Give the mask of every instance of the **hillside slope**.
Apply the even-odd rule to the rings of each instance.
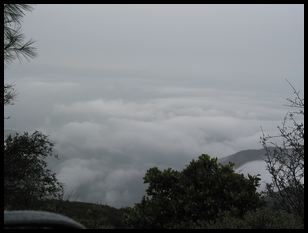
[[[113,207],[106,205],[73,201],[55,200],[50,200],[46,201],[42,201],[33,206],[32,210],[39,210],[48,211],[64,215],[71,218],[85,226],[86,228],[95,229],[118,228],[125,228],[124,220],[124,216],[123,216],[125,209],[117,209]]]
[[[261,160],[265,160],[266,156],[265,155],[265,149],[249,149],[251,150],[246,150],[240,151],[236,153],[223,158],[219,159],[219,162],[223,164],[227,164],[227,163],[231,162],[235,164],[235,169],[236,169],[247,163],[254,161]]]

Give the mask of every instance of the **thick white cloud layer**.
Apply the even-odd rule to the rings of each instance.
[[[252,175],[259,175],[260,179],[261,177],[260,185],[258,188],[259,191],[261,191],[265,190],[266,186],[266,183],[271,183],[271,176],[266,167],[266,165],[265,161],[261,160],[256,160],[258,161],[249,162],[236,169],[237,172],[242,173],[246,176],[249,174]]]
[[[159,84],[150,86],[139,81],[139,86],[143,91],[143,98],[125,98],[131,92],[130,87],[119,87],[122,97],[115,96],[110,98],[105,97],[95,98],[95,93],[89,93],[89,100],[80,100],[80,86],[84,90],[89,90],[94,83],[89,83],[85,80],[76,82],[53,80],[37,81],[37,78],[26,78],[18,81],[18,89],[20,93],[20,101],[14,106],[8,107],[7,112],[12,113],[12,117],[7,123],[19,125],[21,130],[39,129],[50,135],[51,139],[55,141],[56,149],[60,156],[60,161],[50,163],[57,173],[57,177],[65,184],[66,196],[71,199],[91,202],[104,203],[118,207],[131,205],[141,200],[145,187],[142,179],[147,169],[154,166],[162,168],[172,167],[177,169],[181,169],[192,160],[204,152],[216,157],[221,157],[229,155],[243,149],[256,149],[261,147],[259,140],[261,133],[261,126],[268,132],[274,132],[276,127],[280,122],[286,109],[282,104],[283,100],[280,95],[270,93],[258,96],[258,92],[246,91],[224,91],[202,87],[195,87],[171,86]],[[95,83],[101,86],[101,92],[108,91],[108,86],[103,85],[106,80],[99,80]],[[68,99],[63,98],[65,94],[71,97]],[[30,93],[31,86],[35,86]],[[130,80],[130,84],[135,81]]]
[[[192,159],[203,153],[207,153],[213,156],[222,157],[236,152],[242,149],[249,149],[260,148],[259,138],[261,134],[261,126],[268,131],[275,129],[284,113],[284,107],[274,102],[275,98],[269,96],[258,98],[251,92],[222,91],[197,87],[193,88],[160,86],[149,89],[150,95],[142,99],[109,98],[102,98],[80,101],[60,101],[51,102],[49,107],[33,105],[35,112],[26,112],[30,115],[37,114],[43,117],[34,123],[32,118],[24,119],[23,125],[32,124],[31,128],[39,129],[49,134],[56,144],[56,149],[60,156],[60,160],[51,166],[56,170],[59,180],[65,184],[66,196],[72,199],[100,203],[104,203],[118,207],[130,205],[140,201],[145,189],[142,178],[149,167],[157,166],[163,168],[170,167],[181,169]],[[70,88],[78,85],[53,81],[52,85],[58,92],[51,91],[49,83],[42,83],[24,98],[20,101],[28,101],[41,96],[42,103],[51,99],[56,99],[67,91],[72,95],[78,95],[78,91]],[[38,82],[28,80],[24,83],[20,82],[19,89],[22,93],[26,93],[26,89],[32,82],[34,86]],[[18,121],[19,115],[14,113],[12,121]],[[84,89],[88,85],[84,80]],[[42,95],[43,91],[49,95]],[[26,115],[21,112],[20,117]]]

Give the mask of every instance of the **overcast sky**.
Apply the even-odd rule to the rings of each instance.
[[[5,79],[7,83],[14,83],[18,94],[14,105],[5,107],[5,114],[11,117],[5,121],[5,128],[21,131],[41,130],[55,141],[60,160],[51,164],[60,180],[65,183],[66,194],[77,200],[103,203],[117,207],[127,206],[140,201],[144,192],[143,177],[147,169],[154,166],[180,169],[204,152],[216,157],[223,157],[244,149],[260,149],[261,126],[266,133],[275,133],[276,126],[280,124],[287,109],[285,99],[291,96],[292,92],[285,79],[303,92],[304,76],[304,5],[35,5],[33,11],[24,17],[23,30],[28,39],[33,38],[39,55],[29,62],[15,63],[5,67]]]

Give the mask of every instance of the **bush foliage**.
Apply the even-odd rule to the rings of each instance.
[[[148,170],[144,178],[144,182],[149,184],[145,195],[140,203],[131,208],[127,217],[127,222],[129,226],[136,228],[172,228],[176,226],[188,227],[201,221],[209,222],[220,218],[225,211],[232,211],[233,216],[237,217],[241,217],[247,212],[256,209],[262,205],[261,195],[256,190],[259,184],[260,177],[254,176],[250,176],[246,177],[242,174],[235,173],[233,169],[233,164],[223,165],[217,162],[217,158],[211,158],[209,155],[203,154],[196,160],[191,161],[189,165],[182,171],[177,171],[170,168],[162,171],[155,167]]]

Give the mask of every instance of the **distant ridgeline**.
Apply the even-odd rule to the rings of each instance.
[[[250,149],[252,150],[244,150],[220,159],[219,160],[220,163],[224,165],[228,164],[229,162],[234,163],[234,168],[236,169],[249,162],[250,162],[258,160],[265,160],[266,158],[266,153],[265,149],[254,149],[256,150]]]

